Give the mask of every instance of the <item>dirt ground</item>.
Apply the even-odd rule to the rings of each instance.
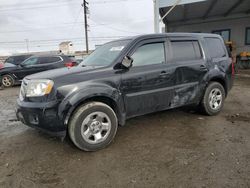
[[[143,187],[221,187],[250,187],[250,71],[241,73],[236,79],[234,86],[227,99],[223,110],[218,116],[212,117],[204,116],[189,109],[180,109],[167,111],[136,118],[129,120],[125,126],[118,129],[118,133],[113,143],[106,149],[96,152],[83,152],[79,150],[68,140],[62,141],[57,138],[51,137],[27,127],[16,120],[14,112],[16,99],[19,91],[19,87],[0,91],[0,187],[18,187],[22,188],[45,187]]]

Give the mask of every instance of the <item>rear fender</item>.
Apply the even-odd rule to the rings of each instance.
[[[225,76],[226,74],[220,70],[219,69],[219,68],[215,66],[215,68],[209,70],[206,75],[205,75],[203,80],[201,84],[201,91],[202,91],[200,96],[200,100],[201,100],[205,93],[206,89],[208,85],[211,81],[217,81],[222,84],[225,89],[225,90],[227,94],[226,80]]]

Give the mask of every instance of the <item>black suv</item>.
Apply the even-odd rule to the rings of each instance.
[[[182,33],[174,34],[156,34],[133,37],[110,42],[100,47],[85,59],[78,67],[57,69],[29,76],[23,80],[17,107],[17,117],[26,125],[47,131],[51,133],[63,135],[67,132],[75,145],[82,150],[93,151],[106,147],[112,141],[116,133],[118,124],[124,125],[126,119],[150,113],[192,104],[200,106],[207,115],[215,115],[220,112],[224,104],[224,100],[232,86],[233,80],[233,67],[222,38],[218,35],[210,34],[192,34]]]
[[[14,65],[16,66],[10,66],[0,69],[0,73],[1,83],[4,87],[11,87],[16,84],[20,84],[23,78],[28,75],[52,69],[59,68],[67,66],[75,66],[77,65],[76,61],[72,57],[68,57],[63,55],[34,55],[36,56],[32,56],[25,60],[21,63],[17,64]]]

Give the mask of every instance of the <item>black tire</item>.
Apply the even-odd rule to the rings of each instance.
[[[115,113],[112,108],[105,104],[100,102],[89,102],[79,107],[73,114],[70,120],[68,127],[68,132],[71,139],[74,144],[80,149],[86,151],[96,151],[102,149],[106,147],[111,143],[114,138],[116,134],[118,125],[118,121]],[[97,113],[99,112],[103,113],[107,115],[109,119],[111,127],[109,130],[109,133],[103,141],[99,143],[89,143],[82,135],[82,128],[84,128],[83,122],[85,121],[87,117],[96,112]]]
[[[205,93],[201,102],[201,108],[203,112],[207,115],[211,116],[216,115],[220,112],[223,107],[225,98],[225,90],[223,86],[220,83],[216,82],[210,82],[207,87]],[[212,91],[214,91],[215,90],[220,91],[221,93],[222,99],[221,97],[221,102],[217,109],[213,109],[210,104],[210,100],[209,96]]]
[[[15,83],[15,79],[10,75],[6,74],[8,75],[3,75],[1,78],[1,85],[6,88],[12,87]]]

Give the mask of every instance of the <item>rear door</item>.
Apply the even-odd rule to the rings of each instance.
[[[173,92],[173,77],[171,77],[172,70],[168,68],[166,63],[167,59],[166,46],[166,38],[160,38],[162,39],[146,40],[142,41],[138,43],[135,48],[128,53],[133,59],[133,66],[127,71],[122,74],[122,79],[120,88],[123,94],[127,116],[127,117],[131,117],[148,113],[165,109],[167,108],[171,99]]]
[[[41,56],[40,65],[43,69],[45,72],[45,70],[49,70],[61,67],[63,66],[63,59],[59,56],[51,56],[47,57],[42,57]]]
[[[44,71],[49,70],[57,68],[62,67],[64,66],[62,62],[63,62],[63,59],[59,56],[50,56],[48,57],[42,57],[40,58],[40,62],[39,64],[43,72]]]
[[[176,68],[175,73],[175,92],[173,101],[171,103],[171,107],[176,107],[181,106],[192,103],[196,103],[199,99],[201,94],[203,78],[208,71],[204,54],[203,50],[201,46],[200,40],[196,38],[186,37],[177,37],[175,38],[170,38],[172,56],[171,63],[175,64]]]

